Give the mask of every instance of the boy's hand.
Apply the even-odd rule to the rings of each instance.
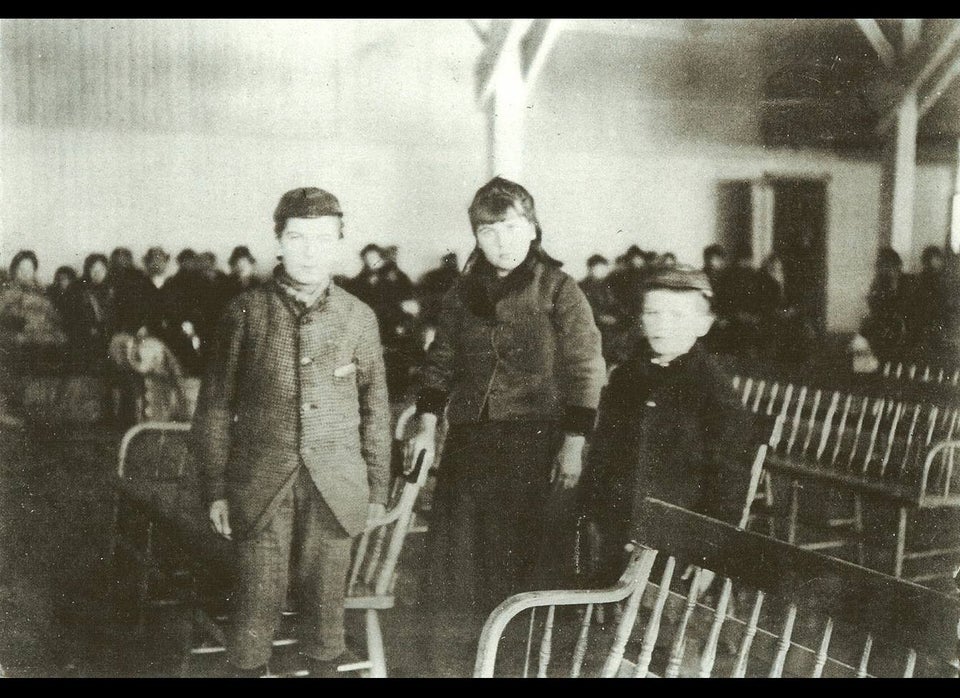
[[[385,505],[381,503],[369,503],[368,507],[367,522],[367,526],[369,526],[373,523],[385,517],[386,511]]]
[[[586,438],[582,435],[567,434],[555,459],[551,482],[556,482],[563,489],[569,489],[576,486],[580,478],[582,467],[582,453]]]
[[[227,499],[219,499],[211,503],[209,511],[209,518],[214,529],[217,533],[228,540],[232,540],[232,532],[229,521],[229,508]]]

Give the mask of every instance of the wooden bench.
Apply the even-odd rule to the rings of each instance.
[[[120,447],[116,484],[114,555],[119,564],[126,559],[133,563],[137,627],[142,629],[149,608],[160,605],[187,604],[191,613],[183,638],[184,649],[181,673],[186,675],[192,657],[225,651],[222,623],[225,619],[222,580],[231,579],[234,562],[233,544],[213,533],[200,500],[197,468],[188,442],[190,423],[147,423],[134,426],[125,434]],[[386,676],[386,665],[379,613],[394,606],[398,561],[407,535],[414,522],[414,504],[427,475],[425,467],[407,478],[395,477],[387,513],[356,539],[347,587],[346,609],[364,611],[368,660],[356,669],[368,670],[371,676]],[[274,641],[275,646],[296,643],[293,639],[282,638]]]
[[[766,463],[767,471],[790,481],[790,500],[785,540],[797,544],[800,492],[805,483],[816,483],[851,495],[853,507],[849,516],[830,519],[827,523],[838,535],[828,539],[801,543],[806,549],[833,549],[853,544],[857,546],[857,561],[864,563],[863,498],[897,509],[893,572],[896,577],[903,576],[905,561],[960,556],[960,541],[915,551],[906,550],[908,521],[910,512],[960,509],[960,473],[953,468],[955,447],[937,446],[960,436],[960,411],[956,407],[911,402],[884,395],[857,394],[762,378],[734,375],[733,388],[738,391],[743,405],[757,415],[783,421],[782,435],[773,442]],[[926,581],[952,574],[955,568],[942,567],[935,572],[911,575],[913,581]],[[771,497],[768,480],[765,495]]]
[[[881,369],[881,373],[884,377],[899,380],[903,380],[945,385],[960,386],[960,369],[953,367],[946,367],[927,364],[921,364],[887,361]]]
[[[513,595],[491,613],[481,631],[474,677],[512,676],[565,677],[639,677],[924,676],[956,677],[960,600],[925,587],[797,547],[649,498],[642,512],[642,540],[617,584],[608,589],[536,591]],[[599,607],[613,604],[618,610],[606,624],[596,621]],[[719,582],[712,593],[704,593],[705,579],[715,573]]]

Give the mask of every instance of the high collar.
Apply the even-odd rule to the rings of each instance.
[[[537,266],[542,263],[532,246],[524,260],[504,277],[499,277],[496,269],[481,252],[477,251],[475,257],[464,274],[461,294],[467,308],[476,316],[486,318],[494,318],[496,304],[506,296],[526,288],[534,279]]]
[[[330,288],[332,284],[332,280],[324,284],[304,284],[296,281],[288,274],[282,264],[278,264],[275,268],[273,274],[273,280],[281,294],[293,301],[301,312],[308,310],[321,303],[328,297]]]

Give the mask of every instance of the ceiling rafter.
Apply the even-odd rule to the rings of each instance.
[[[934,94],[941,80],[934,85],[934,89],[921,93],[921,88],[944,64],[954,51],[960,44],[960,21],[957,21],[950,32],[939,45],[930,57],[910,71],[905,70],[906,74],[915,73],[912,78],[903,80],[904,86],[897,101],[880,120],[877,127],[876,132],[881,135],[888,131],[895,121],[897,112],[903,96],[915,91],[920,95],[920,103],[928,102],[927,110],[931,107],[940,93]]]
[[[888,70],[892,70],[896,66],[897,60],[897,55],[895,49],[881,29],[876,19],[854,19],[856,23],[878,55],[882,63]]]

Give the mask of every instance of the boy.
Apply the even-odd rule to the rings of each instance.
[[[643,539],[642,524],[634,514],[645,496],[650,496],[736,524],[746,499],[753,448],[754,429],[752,417],[742,409],[728,379],[712,356],[704,351],[700,343],[714,322],[710,309],[711,288],[704,272],[680,267],[653,271],[641,287],[641,308],[638,320],[644,338],[633,355],[612,372],[599,409],[598,424],[590,448],[585,483],[587,516],[598,526],[602,540],[600,558],[602,583],[612,583],[622,571],[625,543]]]
[[[390,449],[389,414],[383,359],[376,317],[366,305],[330,282],[332,270],[343,253],[342,212],[334,195],[313,187],[286,192],[273,215],[282,259],[270,281],[240,294],[226,307],[201,389],[193,427],[212,528],[235,543],[238,561],[233,622],[227,639],[231,676],[264,676],[286,595],[291,548],[300,589],[301,649],[313,676],[336,675],[337,667],[355,661],[344,644],[343,607],[352,538],[364,530],[366,521],[382,517],[387,499]]]

